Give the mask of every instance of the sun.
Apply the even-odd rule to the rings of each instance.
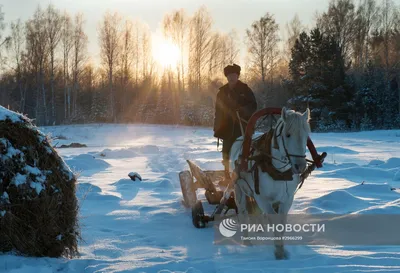
[[[163,68],[172,68],[176,67],[179,61],[180,57],[180,51],[178,47],[173,43],[165,39],[157,39],[157,40],[153,42],[153,49],[152,51],[154,60],[160,64]]]

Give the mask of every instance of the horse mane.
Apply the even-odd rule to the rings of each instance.
[[[304,133],[308,135],[312,132],[311,131],[308,120],[305,122],[304,118],[302,115],[302,113],[296,112],[293,110],[287,110],[286,113],[286,123],[285,121],[286,127],[286,133],[294,134],[298,135],[302,133]]]

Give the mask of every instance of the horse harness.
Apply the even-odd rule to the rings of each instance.
[[[267,172],[275,181],[293,181],[293,173],[291,168],[283,172],[279,171],[292,163],[290,157],[298,157],[305,158],[305,155],[299,155],[289,154],[286,147],[283,136],[282,139],[282,144],[289,162],[283,161],[272,156],[271,149],[271,143],[274,139],[274,148],[279,150],[279,145],[277,139],[282,135],[283,127],[283,121],[279,122],[275,129],[271,129],[269,132],[264,134],[252,144],[250,156],[247,160],[256,161],[250,170],[250,172],[254,173],[255,189],[256,194],[260,194],[259,187],[259,166],[263,172]],[[274,167],[272,163],[273,159],[277,160],[287,164],[280,168]],[[254,154],[257,150],[260,154],[254,155]],[[276,133],[279,131],[279,134]]]

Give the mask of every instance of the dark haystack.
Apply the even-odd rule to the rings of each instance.
[[[25,117],[0,106],[0,252],[15,251],[23,255],[34,256],[63,257],[72,257],[78,254],[77,242],[80,237],[77,218],[78,214],[78,208],[77,199],[75,194],[76,178],[62,159],[50,144],[48,138],[42,133]]]

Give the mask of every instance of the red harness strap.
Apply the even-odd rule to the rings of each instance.
[[[246,130],[243,143],[241,163],[239,170],[248,172],[248,158],[249,158],[252,139],[254,132],[256,123],[259,118],[266,115],[280,115],[282,110],[281,108],[265,108],[254,113],[247,123]],[[321,168],[322,166],[321,158],[316,149],[313,143],[309,137],[307,141],[307,146],[317,168]]]
[[[275,115],[281,114],[282,109],[278,108],[265,108],[263,109],[258,111],[253,114],[249,120],[247,124],[243,143],[242,154],[242,158],[240,167],[240,171],[248,171],[248,158],[250,154],[251,143],[252,141],[252,137],[254,133],[256,123],[259,118],[266,115],[272,115],[277,114]]]

